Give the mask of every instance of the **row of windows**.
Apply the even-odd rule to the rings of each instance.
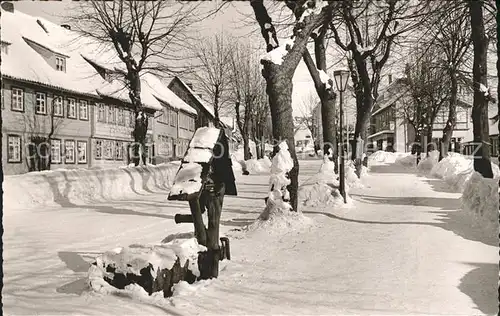
[[[101,104],[97,104],[97,121],[103,123],[122,126],[126,126],[134,129],[135,123],[135,112],[125,108],[99,103]],[[152,129],[152,116],[148,116],[148,130]]]
[[[87,142],[85,141],[65,140],[57,139],[53,139],[50,141],[51,147],[51,163],[62,163],[64,158],[64,164],[73,164],[77,163],[82,164],[87,164]],[[22,140],[20,135],[8,135],[8,162],[13,163],[20,163],[22,160]],[[30,144],[26,144],[26,151]]]
[[[195,121],[194,117],[181,113],[178,114],[176,111],[170,108],[163,108],[162,114],[158,118],[158,122],[171,125],[171,126],[175,126],[179,125],[179,128],[186,129],[191,131],[195,131]]]
[[[35,113],[38,114],[45,115],[49,114],[58,117],[64,117],[64,112],[65,110],[63,97],[59,96],[54,96],[52,103],[52,112],[50,112],[50,106],[47,101],[47,94],[43,92],[35,92]],[[66,117],[75,119],[88,120],[89,114],[89,106],[88,101],[84,100],[77,100],[73,98],[66,98]],[[22,112],[25,110],[25,95],[24,90],[20,88],[12,87],[11,92],[11,110]]]
[[[128,146],[128,142],[109,140],[95,140],[95,146],[94,157],[97,159],[115,160],[122,161],[124,158],[124,152]]]

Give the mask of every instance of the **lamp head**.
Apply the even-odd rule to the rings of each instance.
[[[347,87],[347,83],[349,78],[349,71],[347,70],[335,70],[334,73],[334,77],[336,85],[338,91],[343,92],[345,91]]]

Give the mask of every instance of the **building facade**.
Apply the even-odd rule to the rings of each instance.
[[[15,10],[13,3],[2,2],[2,39],[1,44],[2,74],[2,161],[4,174],[18,174],[36,170],[115,167],[130,163],[130,146],[133,141],[132,133],[135,123],[135,113],[121,79],[122,72],[116,70],[120,65],[111,49],[103,51],[100,43],[89,41],[70,30],[69,26],[60,26],[44,19],[31,16]],[[148,119],[147,144],[148,163],[159,163],[179,158],[183,155],[194,132],[197,112],[173,93],[155,76],[149,74],[141,77],[141,99]]]

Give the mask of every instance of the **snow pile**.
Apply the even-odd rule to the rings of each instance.
[[[368,175],[368,168],[364,166],[362,166],[360,178],[356,175],[356,169],[353,160],[349,160],[345,162],[345,177],[346,189],[348,192],[350,188],[363,188],[364,186],[361,180],[363,177]]]
[[[458,153],[449,153],[447,157],[444,158],[432,168],[429,174],[434,177],[442,179],[453,189],[459,192],[463,191],[466,184],[474,173],[473,163],[473,159]],[[492,167],[494,176],[496,178],[500,177],[500,172],[499,168],[496,164],[492,163]]]
[[[430,151],[426,157],[420,161],[418,165],[417,166],[417,170],[421,173],[425,174],[429,174],[433,168],[438,162],[439,158],[439,151],[435,150],[434,151]]]
[[[339,190],[339,181],[337,180],[337,176],[334,171],[335,165],[333,161],[329,160],[325,154],[324,160],[320,168],[319,172],[303,183],[300,187],[298,192],[299,200],[304,206],[338,206],[345,205]],[[348,182],[353,180],[347,180],[349,176],[346,168],[346,194],[349,190],[349,186]],[[352,200],[347,194],[347,205],[352,205]],[[353,176],[358,180],[356,175]]]
[[[255,174],[268,173],[271,167],[271,162],[269,158],[265,157],[261,159],[250,159],[245,161],[246,170],[251,174]]]
[[[389,152],[385,151],[379,150],[369,156],[369,163],[377,162],[380,163],[394,163],[399,159],[401,159],[408,156],[410,154],[408,153]]]
[[[417,159],[416,155],[413,155],[409,153],[408,153],[404,155],[401,155],[396,159],[395,164],[401,165],[407,167],[416,167],[416,159]]]
[[[170,192],[170,195],[191,194],[200,191],[202,185],[201,174],[203,169],[201,165],[197,163],[183,163],[177,174],[173,185]]]
[[[278,230],[303,227],[309,225],[311,221],[300,212],[295,212],[291,210],[291,205],[289,204],[290,194],[286,188],[291,182],[287,174],[293,168],[294,163],[289,151],[286,141],[279,144],[279,151],[273,158],[269,183],[270,189],[265,209],[260,215],[256,222],[250,225],[247,229],[251,231],[260,230]]]
[[[198,252],[206,251],[206,247],[202,246],[198,244],[196,238],[188,239],[177,239],[165,244],[157,245],[133,245],[123,248],[119,248],[106,252],[102,255],[96,258],[96,264],[91,265],[89,269],[88,278],[89,285],[95,292],[108,293],[117,289],[106,282],[104,278],[110,278],[114,275],[106,271],[108,266],[115,268],[115,273],[121,273],[125,275],[128,273],[140,276],[142,268],[150,267],[151,275],[155,281],[160,271],[164,269],[171,269],[178,258],[182,267],[188,264],[188,269],[196,276],[200,275],[198,268]],[[133,286],[124,290],[126,291],[134,290]]]
[[[220,135],[220,129],[215,128],[211,127],[202,127],[197,129],[190,142],[189,147],[192,148],[204,148],[213,149]]]
[[[279,46],[262,56],[261,59],[264,60],[269,61],[275,64],[280,65],[283,63],[283,58],[287,55],[288,51],[292,48],[294,44],[294,40],[290,38],[287,39],[283,41],[282,40],[282,45]]]
[[[465,184],[461,199],[464,210],[468,211],[475,215],[479,221],[483,223],[487,226],[496,227],[496,231],[498,231],[499,214],[499,192],[498,179],[490,179],[484,178],[478,172],[474,172],[470,177],[466,184]]]
[[[324,70],[318,70],[320,77],[321,82],[325,85],[327,89],[332,89],[332,85],[333,81],[331,79],[326,73]]]
[[[171,187],[176,172],[179,167],[179,162],[172,162],[153,166],[141,166],[130,168],[98,169],[89,170],[85,169],[59,170],[40,172],[34,172],[21,175],[5,176],[3,184],[4,195],[3,200],[5,210],[37,208],[43,206],[69,206],[103,201],[116,200],[141,194],[167,190]]]
[[[234,174],[241,173],[242,169],[242,163],[237,158],[235,154],[231,154],[231,161]]]

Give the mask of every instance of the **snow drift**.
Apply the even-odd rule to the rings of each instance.
[[[306,206],[345,206],[344,202],[339,190],[339,182],[337,179],[338,175],[334,171],[335,163],[329,160],[327,156],[324,156],[324,160],[317,174],[306,180],[299,188],[299,201]],[[351,161],[346,162],[345,175],[346,193],[347,205],[352,205],[352,200],[348,194],[350,188],[358,187],[363,187],[361,180],[356,176],[355,172],[354,163]],[[363,166],[362,173],[362,177],[367,175],[367,168]]]
[[[440,162],[436,163],[428,173],[431,176],[444,180],[450,187],[458,192],[462,192],[464,189],[466,184],[474,172],[473,163],[473,158],[457,153],[449,153],[447,157],[443,158]],[[500,170],[497,164],[492,163],[492,167],[494,178],[500,178]]]
[[[499,211],[499,192],[498,179],[491,179],[483,178],[482,175],[477,172],[473,172],[469,179],[465,184],[461,199],[463,207],[463,209],[475,215],[481,223],[483,223],[491,227],[495,227],[498,233]]]
[[[141,166],[130,168],[122,168],[95,170],[82,169],[66,170],[58,170],[43,172],[37,172],[5,177],[3,185],[4,195],[4,206],[5,210],[34,208],[42,206],[68,206],[100,201],[115,200],[143,193],[166,190],[170,188],[179,166],[178,161],[154,166]]]
[[[271,160],[267,157],[265,157],[261,159],[251,159],[244,161],[244,164],[246,169],[249,173],[250,174],[258,174],[267,173],[270,171],[271,165]]]
[[[439,158],[439,151],[435,150],[434,151],[430,151],[425,158],[421,160],[417,166],[417,169],[419,173],[425,174],[429,174],[433,168],[438,162]]]
[[[390,152],[379,150],[372,154],[368,157],[369,162],[388,163],[393,163],[397,161],[397,160],[407,156],[411,154],[408,153]]]

